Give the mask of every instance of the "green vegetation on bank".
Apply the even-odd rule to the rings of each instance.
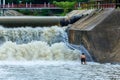
[[[56,10],[46,9],[48,10],[45,9],[41,10],[15,10],[25,15],[39,16],[61,16],[63,14],[63,10],[62,9],[58,10]]]
[[[75,7],[76,2],[63,1],[59,2],[55,1],[52,3],[54,4],[59,7],[60,7],[64,10],[63,15],[65,15],[70,9],[74,9]]]

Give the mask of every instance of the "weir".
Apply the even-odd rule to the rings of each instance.
[[[68,37],[67,33],[65,32],[68,26],[61,28],[57,26],[49,26],[52,25],[59,25],[61,21],[62,20],[70,20],[71,21],[75,18],[71,16],[69,16],[69,19],[68,18],[68,16],[59,17],[53,16],[43,16],[45,17],[37,16],[1,16],[0,19],[0,24],[4,25],[5,27],[1,26],[0,33],[0,45],[1,43],[0,52],[0,59],[3,60],[78,60],[80,59],[80,55],[83,51],[85,53],[87,57],[87,61],[93,61],[92,57],[91,56],[87,50],[85,49],[83,45],[77,45],[69,44]],[[76,16],[82,15],[84,17],[91,13],[95,11],[96,10],[82,10],[84,11],[80,11]],[[11,26],[14,25],[12,26],[18,25],[18,28],[15,28]],[[20,25],[23,25],[27,28],[20,27]],[[42,27],[38,25],[40,25],[47,26],[47,27]],[[35,28],[31,28],[33,27],[37,25],[39,26]],[[6,28],[8,24],[10,28]],[[27,27],[25,26],[29,26],[31,27]],[[33,26],[32,26],[29,25],[35,25]],[[48,26],[50,28],[47,28]]]
[[[86,53],[87,59],[87,61],[92,61],[92,59],[88,52],[86,52],[86,50],[82,45],[80,46],[76,46],[68,43],[68,36],[66,32],[65,33],[66,28],[62,27],[54,26],[50,27],[36,28],[26,27],[28,28],[0,28],[0,60],[13,60],[17,61],[26,60],[30,61],[33,60],[56,60],[73,61],[80,60],[80,55],[82,52]]]
[[[12,60],[16,61],[27,60],[29,61],[34,60],[62,60],[67,61],[65,60],[71,61],[75,60],[79,60],[79,58],[80,52],[77,50],[73,50],[67,47],[65,43],[64,44],[64,40],[66,33],[64,30],[64,28],[56,27],[58,26],[52,26],[54,27],[46,28],[48,27],[40,28],[8,28],[1,28],[0,31],[0,40],[1,44],[0,49],[0,60],[7,60],[11,61]]]

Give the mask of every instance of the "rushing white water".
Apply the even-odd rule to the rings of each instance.
[[[41,28],[9,28],[1,28],[0,31],[0,39],[1,43],[0,50],[0,60],[9,60],[13,61],[18,60],[79,60],[79,55],[80,51],[76,50],[73,50],[66,46],[65,42],[64,44],[64,39],[66,36],[65,28],[61,28],[56,26],[52,26],[54,27],[46,28],[47,27]]]
[[[3,44],[0,48],[0,59],[3,60],[75,60],[79,59],[79,51],[75,50],[70,50],[65,44],[61,42],[62,43],[55,43],[50,46],[45,42],[39,41],[34,41],[36,42],[32,42],[27,44],[21,44],[19,45],[15,43],[11,42],[7,42]]]
[[[87,65],[81,65],[80,62],[75,61],[42,61],[34,62],[36,61],[30,62],[32,61],[28,62],[28,61],[23,63],[23,61],[21,62],[6,62],[2,61],[1,63],[0,61],[0,80],[120,80],[120,65],[112,65],[108,63],[108,64],[91,63],[87,63]]]
[[[46,42],[50,44],[57,42],[59,42],[63,41],[65,33],[64,28],[56,27],[58,26],[54,26],[52,27],[47,27],[39,28],[41,27],[36,28],[32,28],[28,27],[24,28],[1,28],[0,31],[0,39],[1,43],[5,41],[5,42],[8,41],[16,42],[18,44],[28,43],[32,41],[42,41]]]
[[[87,65],[81,65],[79,60],[79,56],[81,51],[79,50],[81,46],[71,45],[67,42],[67,35],[65,31],[65,28],[62,28],[55,26],[48,28],[29,28],[31,27],[25,28],[0,28],[0,80],[120,80],[119,74],[120,72],[120,65],[103,64],[95,63],[91,63],[87,62]],[[83,52],[84,49],[85,48],[81,48]]]

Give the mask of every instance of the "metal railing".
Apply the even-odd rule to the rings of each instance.
[[[80,7],[79,5],[78,7],[90,9],[88,8],[115,8],[117,6],[115,5],[120,5],[120,3],[108,3],[96,4],[86,3],[82,3]]]
[[[53,4],[8,4],[10,3],[3,5],[4,4],[0,5],[0,8],[59,8]],[[96,4],[86,3],[82,3],[80,6],[76,5],[75,4],[75,9],[77,6],[77,8],[81,7],[82,8],[89,8],[87,9],[92,8],[114,8],[117,6],[115,5],[120,5],[120,3],[108,3]]]
[[[46,8],[44,7],[52,8],[56,8],[56,6],[52,4],[6,4],[4,5],[0,5],[0,8]]]

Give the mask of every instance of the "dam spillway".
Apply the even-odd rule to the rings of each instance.
[[[27,60],[25,61],[42,60],[48,60],[46,61],[55,60],[65,60],[74,61],[79,60],[79,56],[80,54],[79,50],[73,49],[75,50],[68,48],[64,42],[66,37],[66,33],[64,28],[56,26],[51,26],[49,27],[40,27],[34,28],[30,27],[22,28],[24,27],[18,28],[0,28],[0,60],[3,61],[20,61]]]
[[[37,50],[41,50],[40,49],[39,47],[38,49],[31,53],[31,50],[30,53],[28,49],[30,49],[29,45],[33,45],[35,44],[37,47],[37,44],[40,44],[47,45],[47,47],[43,46],[47,49],[46,50],[50,51],[50,52],[46,54],[46,52],[42,51],[42,54],[44,54],[44,58],[46,61],[46,56],[49,61],[50,59],[54,60],[58,60],[63,59],[61,60],[67,59],[66,53],[64,56],[64,52],[60,52],[62,51],[57,49],[53,50],[51,50],[52,48],[52,46],[54,43],[61,43],[57,45],[62,44],[67,47],[65,51],[66,52],[67,48],[73,51],[75,51],[76,55],[74,58],[71,53],[68,57],[72,57],[73,58],[67,60],[78,60],[79,58],[79,53],[81,53],[81,47],[82,47],[82,52],[86,50],[81,46],[69,45],[66,32],[59,28],[59,30],[58,30],[57,26],[55,26],[53,27],[49,25],[53,25],[59,25],[61,20],[65,20],[68,19],[68,16],[34,16],[1,16],[0,19],[0,24],[2,24],[3,25],[1,29],[0,30],[0,39],[1,49],[3,49],[2,46],[4,46],[4,50],[6,47],[9,55],[6,54],[7,52],[3,50],[2,51],[4,52],[0,52],[1,53],[6,53],[3,55],[1,54],[1,58],[4,60],[10,59],[20,60],[24,59],[25,60],[32,60],[36,59],[34,57],[28,58],[31,56],[27,55],[25,58],[24,54],[30,54],[34,55],[33,53],[38,51]],[[14,55],[14,52],[15,53],[15,56],[17,52],[17,54],[22,51],[18,51],[16,52],[16,50],[18,50],[25,46],[23,45],[26,45],[26,49],[25,52],[23,51],[19,54],[23,56],[19,56],[19,58],[14,56],[11,56],[10,54]],[[90,12],[92,11],[86,10],[81,12],[85,13],[83,14],[85,15]],[[13,50],[12,50],[8,51],[9,50],[7,47],[8,47],[8,45],[12,46]],[[88,54],[87,59],[88,61],[92,61],[90,56]],[[67,26],[64,28],[62,28],[66,31],[67,27]],[[42,56],[40,51],[37,52],[41,55],[40,56]],[[55,55],[54,55],[54,51],[58,53]],[[52,28],[47,28],[43,26],[51,27]],[[61,55],[61,58],[57,57],[57,56]],[[32,28],[35,26],[37,28]],[[16,49],[15,46],[19,48]],[[8,56],[6,57],[8,58],[4,57],[4,56]],[[71,18],[70,15],[69,18]],[[58,50],[58,51],[59,52],[55,51]],[[39,56],[40,55],[36,55],[37,56]],[[34,48],[35,46],[33,46],[33,47]],[[22,24],[22,28],[21,26]],[[61,32],[62,30],[62,34]],[[55,32],[55,36],[54,34]],[[41,42],[42,40],[43,42]],[[58,44],[54,44],[56,45]],[[21,48],[20,46],[21,44]],[[49,59],[48,58],[49,55]],[[41,59],[40,57],[39,59]],[[17,25],[19,26],[16,26]],[[7,28],[8,27],[10,28]],[[64,36],[63,34],[64,33]],[[45,41],[45,44],[44,43]],[[62,46],[61,47],[62,49]]]
[[[34,26],[32,27],[37,26],[46,26],[59,25],[61,20],[65,19],[67,17],[65,16],[0,16],[0,25],[7,26],[8,27],[12,26],[10,27],[14,26],[12,27],[23,26]]]
[[[101,64],[92,62],[92,63],[87,62],[87,65],[80,65],[79,54],[80,52],[77,50],[69,48],[64,42],[67,41],[66,36],[66,28],[62,27],[54,26],[44,27],[40,27],[32,28],[33,26],[28,27],[10,28],[6,28],[2,27],[0,27],[0,76],[1,74],[0,79],[3,80],[94,80],[103,80],[120,79],[119,77],[120,69],[119,71],[120,65],[112,65],[108,63],[106,64]],[[88,41],[88,43],[93,40],[96,35],[99,41],[102,32],[101,30],[100,35],[96,34],[97,31],[92,34],[88,31],[84,30],[82,34],[84,34],[82,38],[84,42],[83,42],[89,51],[94,49],[91,46],[93,42],[91,42],[90,46],[87,44],[85,44],[85,40],[89,40]],[[72,38],[77,37],[77,39],[79,38],[79,42],[81,37],[82,36],[78,36],[81,34],[77,32],[77,36],[76,35],[76,31],[81,31],[77,30],[73,30],[75,31],[75,36],[73,33]],[[106,35],[105,33],[108,31],[104,31],[104,35]],[[76,41],[76,43],[78,42],[76,39],[72,39]],[[99,48],[95,45],[96,48],[96,49]],[[87,34],[87,39],[86,38],[86,32]],[[113,38],[117,39],[116,36]],[[92,28],[88,28],[90,29],[94,28],[93,26]],[[112,32],[109,36],[113,34]],[[96,50],[96,54],[98,54],[97,52]],[[115,19],[119,19],[119,16],[118,18]],[[118,34],[118,32],[115,33]],[[94,34],[95,36],[92,35]],[[79,45],[78,48],[80,47]]]

